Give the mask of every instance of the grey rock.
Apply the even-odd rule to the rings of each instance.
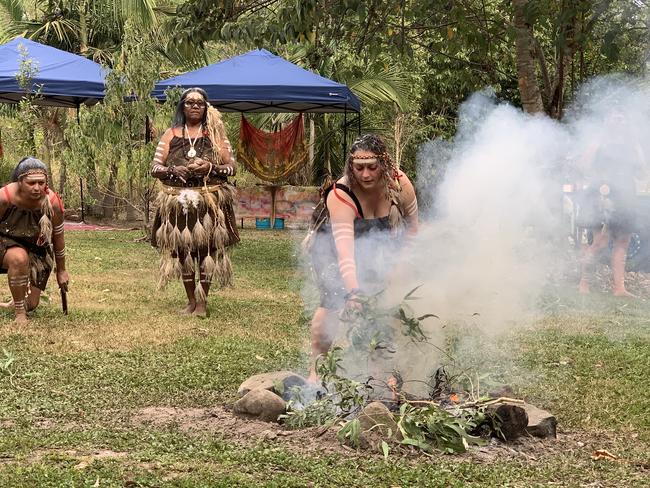
[[[282,397],[284,400],[288,400],[290,396],[290,389],[295,386],[304,387],[307,383],[306,379],[301,376],[289,371],[277,371],[279,372],[264,373],[252,376],[242,383],[238,389],[239,396],[242,397],[250,391],[260,389],[271,391]]]
[[[358,416],[362,432],[368,432],[370,431],[378,433],[382,437],[388,437],[389,429],[393,436],[399,439],[401,438],[397,423],[389,409],[381,402],[375,401],[366,405]]]
[[[528,416],[522,404],[502,403],[496,403],[487,406],[486,413],[488,417],[493,419],[499,426],[502,435],[505,440],[510,441],[515,440],[525,432],[528,424]]]
[[[525,430],[530,435],[543,438],[557,438],[556,432],[557,422],[556,417],[550,413],[535,406],[527,403],[521,406],[525,409],[528,416],[528,424]]]
[[[248,392],[233,405],[233,411],[238,414],[268,422],[277,422],[278,416],[286,412],[286,405],[285,401],[273,392],[263,389],[257,389]]]

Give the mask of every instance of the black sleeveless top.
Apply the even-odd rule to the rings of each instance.
[[[355,239],[361,235],[365,234],[374,230],[383,231],[389,230],[389,220],[388,216],[370,219],[366,219],[364,216],[362,207],[358,199],[348,186],[338,183],[336,183],[324,191],[324,199],[325,203],[330,192],[334,190],[341,190],[352,198],[360,218],[355,218],[354,223],[354,229]],[[331,232],[331,225],[328,218],[328,221],[318,231]]]

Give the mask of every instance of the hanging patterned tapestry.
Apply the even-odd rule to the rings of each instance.
[[[304,140],[304,129],[302,113],[283,129],[273,132],[266,132],[254,127],[243,115],[241,119],[240,135],[238,150],[238,160],[244,164],[248,170],[261,179],[274,183],[284,180],[295,172],[307,161],[308,153]]]

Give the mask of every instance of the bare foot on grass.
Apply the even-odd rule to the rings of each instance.
[[[0,302],[0,309],[9,309],[14,307],[14,302],[12,298],[11,300],[10,300],[6,302]]]
[[[207,306],[205,302],[197,302],[194,310],[192,314],[199,317],[207,317]]]
[[[615,290],[612,292],[614,296],[618,297],[633,298],[639,298],[625,289],[624,289],[620,290]]]
[[[28,319],[27,314],[23,312],[24,313],[17,313],[14,320],[14,323],[19,325],[26,324],[28,323]]]
[[[193,313],[194,312],[196,307],[196,303],[188,303],[188,305],[179,312],[182,314],[189,315]]]

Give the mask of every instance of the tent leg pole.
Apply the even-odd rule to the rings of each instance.
[[[345,165],[346,158],[347,154],[347,110],[345,110],[344,113],[344,120],[343,129],[344,127],[343,136],[343,164]]]
[[[85,224],[85,212],[84,208],[85,206],[84,202],[83,183],[83,179],[79,177],[80,188],[81,208],[81,222]]]
[[[80,188],[81,211],[81,222],[85,224],[85,208],[83,188],[83,180],[80,176],[79,180]],[[80,123],[80,104],[81,103],[77,102],[76,107],[76,119],[78,126]]]
[[[147,144],[151,142],[151,132],[150,119],[148,115],[146,115],[145,118],[145,144]]]

